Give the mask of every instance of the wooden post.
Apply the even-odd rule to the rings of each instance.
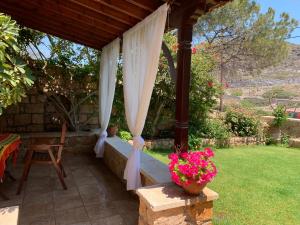
[[[188,149],[188,122],[189,116],[188,118],[189,108],[189,92],[190,82],[191,60],[191,45],[193,28],[193,24],[182,24],[178,30],[178,40],[177,63],[177,70],[176,93],[176,113],[175,136],[175,147],[180,147],[182,152],[186,152]]]

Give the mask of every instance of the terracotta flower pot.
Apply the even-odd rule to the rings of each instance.
[[[202,192],[206,185],[206,183],[198,185],[200,184],[196,183],[196,181],[194,181],[189,185],[184,185],[182,186],[186,193],[187,193],[191,195],[198,195]]]
[[[118,127],[116,126],[109,126],[107,129],[108,137],[112,137],[116,136],[116,135],[118,131]]]

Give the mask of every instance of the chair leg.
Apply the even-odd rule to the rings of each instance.
[[[64,181],[63,173],[61,171],[58,165],[56,164],[54,164],[54,166],[60,181],[64,189],[67,190],[67,187]]]
[[[65,172],[64,168],[61,162],[61,160],[58,164],[60,168],[61,172],[64,177],[68,177],[67,176]]]
[[[63,173],[53,154],[50,149],[48,152],[50,156],[51,159],[56,171],[60,181],[64,189],[67,190],[67,187],[64,181]]]
[[[17,192],[17,194],[18,196],[21,192],[21,190],[23,186],[24,181],[26,181],[31,167],[31,163],[33,152],[34,151],[28,151],[28,153],[26,161],[23,172],[22,177],[21,177]]]

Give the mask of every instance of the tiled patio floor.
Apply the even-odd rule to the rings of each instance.
[[[21,195],[17,196],[16,193],[18,182],[14,182],[7,180],[1,185],[1,189],[12,199],[8,201],[0,200],[0,208],[8,206],[20,205],[19,225],[136,225],[138,220],[138,198],[134,195],[126,191],[125,187],[99,159],[95,159],[92,155],[65,153],[63,157],[65,169],[67,174],[66,182],[69,190],[63,190],[52,165],[33,165],[28,179],[22,191]],[[19,180],[23,166],[20,162],[16,167],[11,170],[12,174]]]

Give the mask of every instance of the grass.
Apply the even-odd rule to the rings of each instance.
[[[219,193],[219,198],[214,205],[214,224],[221,225],[293,225],[300,224],[300,149],[296,149],[276,146],[254,146],[250,147],[242,147],[216,150],[215,162],[219,172],[214,181],[207,186]],[[154,151],[146,150],[146,152],[164,163],[168,163],[167,155],[170,153],[170,150],[159,149]]]

